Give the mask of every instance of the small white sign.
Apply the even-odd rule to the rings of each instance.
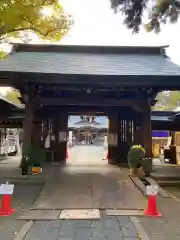
[[[53,141],[55,141],[55,136],[53,134],[51,137],[52,142]]]
[[[150,185],[146,187],[146,193],[148,196],[153,195],[153,196],[157,195],[159,190],[157,185]]]
[[[0,187],[0,195],[6,195],[4,194],[8,195],[12,195],[14,190],[14,184],[1,184]]]
[[[67,133],[65,132],[59,132],[59,141],[62,142],[66,142],[67,140]]]

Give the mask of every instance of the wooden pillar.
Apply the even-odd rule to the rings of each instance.
[[[170,135],[172,138],[171,144],[169,145],[176,145],[176,134],[175,133],[177,132],[173,131],[170,131]]]
[[[29,100],[30,101],[26,101],[25,106],[25,110],[23,126],[23,155],[25,151],[25,150],[31,146],[32,140],[33,123],[34,115],[33,105],[31,101]]]
[[[32,144],[34,144],[40,146],[41,142],[42,128],[42,120],[39,116],[38,117],[34,111],[34,116],[32,130]]]
[[[58,114],[55,119],[55,142],[56,140],[55,147],[55,154],[54,161],[59,162],[60,162],[64,163],[66,160],[67,142],[68,126],[68,116],[67,112],[61,112],[63,113]]]
[[[133,145],[144,145],[143,130],[143,118],[144,114],[140,113],[137,113],[137,118],[135,119],[134,134],[134,138]]]
[[[108,163],[111,164],[116,165],[118,162],[118,130],[118,122],[119,124],[118,117],[118,110],[117,112],[109,114],[108,116],[109,118],[108,138]]]
[[[133,126],[132,122],[128,116],[122,112],[119,112],[118,119],[118,145],[117,154],[118,164],[127,164],[127,158],[129,147],[132,143],[132,138],[133,138],[132,134],[133,134],[132,128]]]
[[[144,147],[146,152],[146,156],[151,158],[152,156],[152,137],[151,120],[151,106],[148,100],[147,99],[147,103],[144,111],[143,126],[142,124],[143,129],[142,133],[143,135],[142,137],[144,141]]]

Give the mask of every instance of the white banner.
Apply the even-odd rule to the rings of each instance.
[[[72,144],[73,136],[72,131],[69,131],[69,144]]]
[[[106,136],[104,136],[104,147],[107,147],[108,145],[108,137]]]
[[[50,136],[49,134],[46,138],[45,143],[45,148],[47,148],[45,149],[50,148]]]

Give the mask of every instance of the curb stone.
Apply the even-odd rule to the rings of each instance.
[[[134,225],[137,231],[139,236],[139,240],[150,240],[150,239],[146,233],[144,228],[143,227],[140,223],[140,220],[136,217],[130,217],[130,218]]]
[[[23,240],[26,236],[28,232],[31,228],[33,224],[33,221],[27,221],[23,226],[17,235],[13,240]]]

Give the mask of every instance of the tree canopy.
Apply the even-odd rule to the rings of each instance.
[[[180,11],[180,1],[178,0],[154,0],[156,1],[148,0],[110,0],[111,4],[111,7],[115,10],[116,14],[119,11],[123,13],[124,17],[124,21],[125,25],[135,33],[139,32],[140,26],[143,22],[143,18],[146,12],[147,13],[149,14],[149,19],[148,21],[144,23],[147,31],[155,31],[156,33],[160,32],[161,28],[161,25],[166,23],[168,21],[172,23],[176,22],[178,19]]]
[[[21,104],[21,103],[19,99],[21,96],[20,92],[17,90],[13,88],[10,88],[12,89],[8,90],[5,97],[11,102],[15,104]]]
[[[156,110],[171,110],[176,108],[180,106],[180,91],[163,91],[158,94],[156,100],[157,98],[157,102],[153,109]]]
[[[50,40],[59,40],[66,34],[70,27],[72,23],[70,16],[64,12],[63,7],[59,4],[58,0],[0,0],[0,41],[2,42],[6,39],[10,37],[20,37],[20,34],[23,32],[31,31],[38,35],[39,37]],[[44,13],[46,9],[46,14]]]

